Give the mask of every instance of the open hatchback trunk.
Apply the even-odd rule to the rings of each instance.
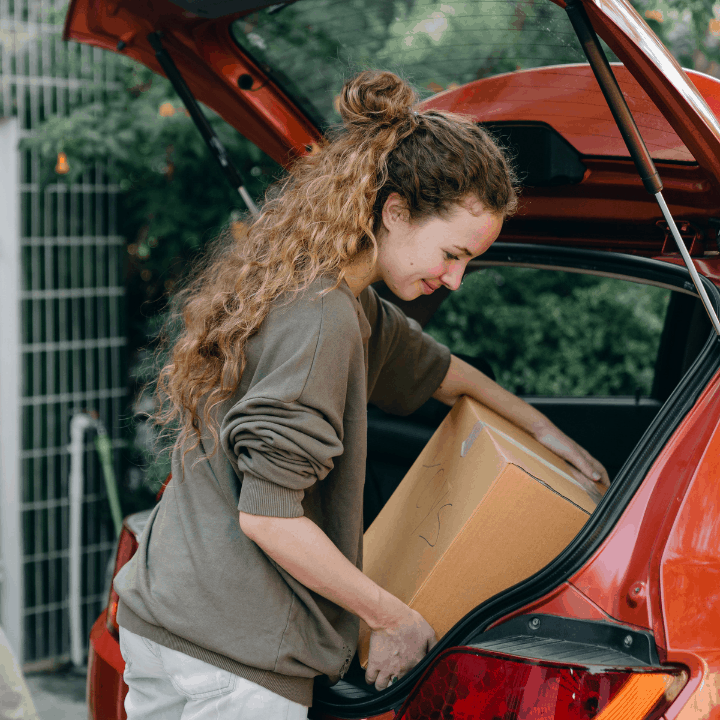
[[[720,222],[720,81],[702,74],[682,70],[630,4],[622,0],[589,0],[577,3],[489,0],[465,3],[311,0],[272,4],[237,0],[152,0],[72,0],[64,37],[122,53],[162,73],[158,52],[168,55],[190,94],[216,112],[277,161],[285,165],[311,148],[338,119],[332,101],[348,74],[365,66],[398,70],[431,95],[420,106],[463,113],[484,124],[512,154],[524,185],[521,211],[506,224],[497,243],[468,266],[468,277],[490,278],[499,288],[525,271],[557,279],[569,295],[593,278],[611,279],[618,294],[632,287],[632,303],[661,303],[663,322],[655,330],[657,354],[650,376],[610,397],[588,392],[525,397],[608,467],[613,484],[578,534],[556,558],[530,577],[501,591],[465,615],[413,671],[382,693],[367,685],[356,660],[342,681],[329,688],[317,683],[313,713],[345,718],[392,717],[404,706],[404,717],[441,717],[428,689],[434,682],[445,704],[453,689],[442,681],[474,657],[509,656],[553,667],[634,667],[640,676],[670,667],[662,692],[636,719],[657,715],[661,696],[669,702],[701,685],[708,664],[691,653],[668,619],[665,553],[680,506],[713,437],[720,413],[720,344],[708,313],[720,307]],[[369,527],[448,411],[432,401],[408,418],[391,417],[370,407],[365,522]],[[397,303],[430,331],[447,338],[432,318],[449,294],[440,291],[410,303]],[[457,335],[455,352],[488,373],[502,371],[466,349],[474,338]],[[490,665],[463,676],[471,686],[481,673],[511,674],[510,666],[489,671]],[[623,319],[618,316],[616,330],[630,349],[635,338],[623,335]],[[550,338],[531,337],[526,342],[549,348]],[[601,88],[596,78],[609,76],[617,82]],[[609,56],[610,67],[597,57],[598,48]]]

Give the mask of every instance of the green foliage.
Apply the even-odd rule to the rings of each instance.
[[[462,287],[445,301],[425,330],[457,353],[486,359],[494,369],[499,383],[515,393],[556,396],[617,395],[650,394],[662,325],[670,292],[658,288],[612,279],[553,271],[516,268],[485,269],[467,276]]]
[[[147,341],[147,318],[162,309],[164,296],[198,250],[230,220],[240,217],[245,208],[237,192],[228,183],[169,82],[129,59],[117,57],[117,74],[120,86],[115,92],[105,91],[101,100],[75,108],[68,116],[50,118],[34,136],[24,140],[23,146],[39,155],[44,174],[40,182],[73,183],[102,165],[112,180],[118,183],[122,192],[118,231],[128,240],[128,293],[131,348],[137,348]],[[266,187],[281,171],[277,165],[214,113],[205,110],[212,125],[245,178],[251,196],[261,197]],[[53,171],[59,151],[66,153],[70,168],[68,175],[59,176]],[[161,116],[160,107],[167,111],[169,116]]]
[[[714,0],[633,0],[633,5],[683,67],[699,70],[720,77],[720,8]]]

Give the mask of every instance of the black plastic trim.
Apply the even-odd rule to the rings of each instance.
[[[581,154],[556,130],[547,123],[535,121],[492,121],[479,123],[510,156],[519,182],[526,187],[553,187],[572,184],[579,184],[584,178],[587,168],[583,163]]]
[[[519,615],[508,621],[470,639],[469,643],[475,647],[507,654],[548,661],[586,663],[590,665],[607,665],[631,667],[640,666],[658,666],[660,662],[652,634],[606,622],[572,619],[542,614]]]
[[[720,342],[712,330],[700,353],[645,432],[596,510],[570,545],[550,564],[526,580],[496,595],[469,613],[437,643],[433,651],[399,682],[379,694],[371,687],[359,692],[364,697],[355,701],[343,701],[342,691],[333,696],[333,688],[324,689],[316,686],[316,697],[313,708],[340,718],[353,719],[377,715],[400,707],[413,687],[438,653],[451,647],[467,645],[477,640],[488,627],[552,591],[583,567],[615,526],[649,470],[677,427],[693,406],[720,366]],[[609,272],[674,286],[689,292],[696,292],[686,268],[646,258],[570,248],[502,243],[493,246],[481,257],[485,260],[566,267],[594,272]],[[705,277],[700,277],[717,311],[720,307],[720,290]]]
[[[212,155],[218,163],[222,172],[234,190],[239,190],[246,185],[244,178],[226,150],[177,67],[172,57],[162,43],[162,33],[153,32],[147,35],[147,39],[155,53],[156,58],[176,92],[184,104],[190,116]]]
[[[591,250],[544,245],[496,242],[481,256],[475,262],[480,265],[491,263],[514,264],[546,265],[590,272],[616,274],[674,286],[681,290],[697,295],[696,290],[685,267],[650,258],[597,250]],[[708,280],[703,278],[706,287],[717,288]]]

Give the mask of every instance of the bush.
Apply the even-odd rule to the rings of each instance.
[[[494,369],[498,382],[510,391],[521,394],[558,396],[617,395],[650,394],[662,325],[669,297],[666,290],[619,280],[562,272],[508,267],[482,270],[467,276],[461,289],[449,296],[425,330],[456,353],[485,358]]]

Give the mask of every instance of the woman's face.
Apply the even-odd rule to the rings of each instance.
[[[485,252],[499,235],[503,220],[501,216],[486,211],[478,199],[469,197],[457,203],[445,217],[437,216],[417,223],[409,220],[402,199],[394,192],[389,197],[383,209],[383,226],[378,234],[379,250],[376,270],[378,279],[382,279],[395,295],[404,300],[412,300],[423,294],[429,294],[443,285],[454,291],[459,287],[468,261]]]

